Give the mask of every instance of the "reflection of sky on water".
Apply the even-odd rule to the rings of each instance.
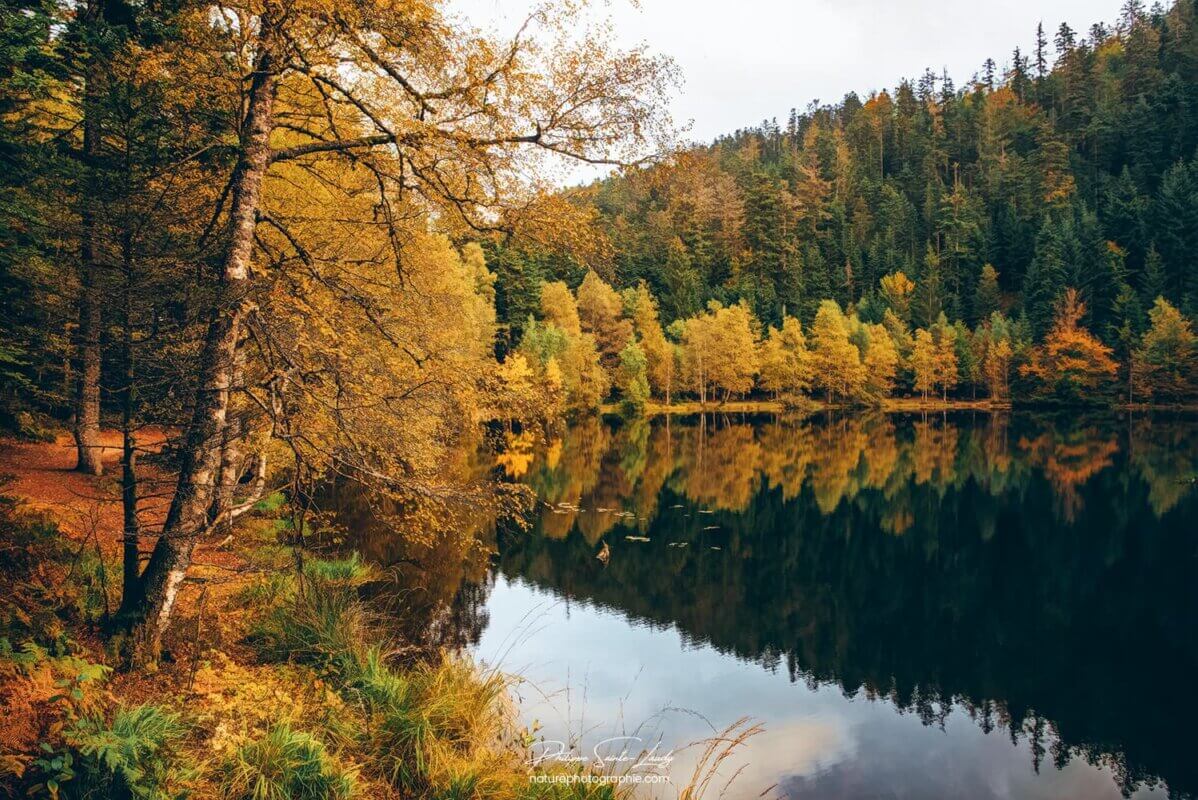
[[[986,734],[958,708],[949,716],[944,729],[924,725],[913,714],[898,714],[889,702],[844,697],[838,688],[791,683],[784,670],[773,672],[684,639],[675,628],[656,629],[630,621],[618,613],[588,605],[570,604],[500,575],[486,603],[491,620],[476,650],[481,659],[529,681],[518,690],[524,721],[539,720],[544,738],[562,740],[583,733],[583,752],[610,735],[639,735],[650,744],[660,736],[665,750],[703,738],[748,714],[766,727],[735,760],[725,763],[721,776],[744,768],[726,796],[752,799],[772,784],[778,787],[771,795],[799,798],[1029,798],[1121,798],[1111,774],[1076,759],[1059,772],[1047,759],[1036,776],[1027,740],[1013,746],[1005,730]],[[684,785],[695,750],[681,753],[670,772],[676,789]],[[1134,797],[1164,796],[1162,792],[1140,791]],[[726,778],[713,782],[712,794],[718,794]]]

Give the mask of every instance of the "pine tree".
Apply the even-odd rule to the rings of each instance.
[[[992,265],[987,262],[983,267],[976,286],[973,304],[973,310],[974,318],[980,322],[987,320],[996,311],[1000,310],[1001,300],[1001,294],[998,282],[998,273]]]
[[[1166,297],[1181,298],[1187,307],[1198,307],[1198,165],[1178,162],[1163,175],[1154,210],[1156,234],[1155,243],[1160,253],[1167,281]]]
[[[1075,33],[1071,27],[1066,22],[1062,22],[1059,27],[1054,42],[1058,57],[1057,62],[1058,66],[1067,58],[1074,48],[1076,41]]]
[[[1033,335],[1038,338],[1044,336],[1051,327],[1055,308],[1065,289],[1069,253],[1071,242],[1063,225],[1050,216],[1045,221],[1036,240],[1035,255],[1024,279],[1024,306],[1032,328]]]
[[[666,289],[665,296],[668,300],[667,312],[675,319],[687,317],[696,312],[700,306],[700,300],[704,289],[699,272],[694,267],[690,254],[680,237],[675,236],[669,242],[663,270],[663,279]]]
[[[1047,40],[1042,21],[1037,26],[1035,41],[1035,64],[1038,89],[1048,74]]]
[[[1132,398],[1134,371],[1134,351],[1138,344],[1144,328],[1145,317],[1139,296],[1129,284],[1125,282],[1118,289],[1113,310],[1105,339],[1113,345],[1116,358],[1120,360],[1123,379],[1128,388],[1129,402]]]
[[[922,270],[916,283],[912,301],[912,319],[917,325],[930,326],[945,309],[945,294],[942,277],[940,256],[929,242],[926,248]]]
[[[1117,177],[1110,182],[1104,194],[1101,208],[1103,228],[1106,238],[1115,242],[1127,252],[1129,269],[1134,275],[1143,265],[1147,248],[1146,233],[1147,215],[1149,211],[1149,199],[1141,194],[1129,168],[1125,166]]]
[[[1176,297],[1169,290],[1169,282],[1161,256],[1154,243],[1149,248],[1145,261],[1141,293],[1142,302],[1146,306],[1151,306],[1157,298],[1163,297],[1167,298]]]
[[[1022,53],[1020,48],[1016,47],[1013,52],[1011,68],[1007,76],[1007,83],[1021,102],[1026,100],[1029,92],[1028,65],[1027,58]]]

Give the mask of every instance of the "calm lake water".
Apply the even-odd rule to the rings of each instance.
[[[747,715],[765,728],[727,760],[705,795],[734,797],[841,798],[1048,798],[1187,797],[1198,794],[1198,760],[1192,752],[1198,705],[1191,682],[1198,676],[1198,488],[1198,423],[1191,419],[976,414],[815,419],[794,422],[724,418],[584,425],[546,443],[512,439],[500,463],[540,498],[528,529],[484,524],[481,561],[461,551],[405,560],[383,546],[374,556],[388,562],[453,565],[442,585],[408,595],[408,608],[427,606],[426,630],[471,649],[479,659],[522,675],[520,713],[552,753],[558,740],[578,757],[620,752],[608,738],[628,736],[630,754],[655,746],[675,760],[641,769],[669,774],[673,783],[658,792],[670,797],[687,782],[699,748],[682,749]],[[595,557],[606,544],[607,564]]]

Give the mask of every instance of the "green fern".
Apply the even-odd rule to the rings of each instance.
[[[110,725],[96,717],[84,717],[68,732],[66,739],[75,754],[75,780],[60,788],[63,796],[85,800],[92,798],[131,797],[140,800],[166,800],[180,796],[178,787],[191,773],[176,755],[175,746],[187,731],[178,717],[154,705],[117,708]]]

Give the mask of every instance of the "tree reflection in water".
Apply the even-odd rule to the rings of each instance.
[[[538,447],[519,475],[540,497],[531,527],[499,534],[497,570],[573,601],[588,601],[656,625],[675,625],[686,637],[772,669],[785,668],[793,681],[836,685],[846,694],[882,699],[932,725],[941,725],[953,708],[962,708],[981,728],[1029,742],[1035,766],[1078,758],[1110,768],[1124,792],[1165,780],[1174,796],[1198,792],[1198,768],[1188,749],[1198,702],[1187,688],[1198,664],[1194,619],[1198,608],[1198,505],[1191,487],[1198,458],[1198,423],[1183,419],[1046,417],[1020,415],[831,417],[797,421],[714,417],[607,425],[592,421]],[[439,593],[443,616],[460,616],[465,628],[453,641],[476,640],[486,621],[479,618],[489,579],[477,569],[452,569]],[[593,557],[601,539],[612,549],[606,568]],[[494,527],[482,526],[486,550],[495,542]]]

